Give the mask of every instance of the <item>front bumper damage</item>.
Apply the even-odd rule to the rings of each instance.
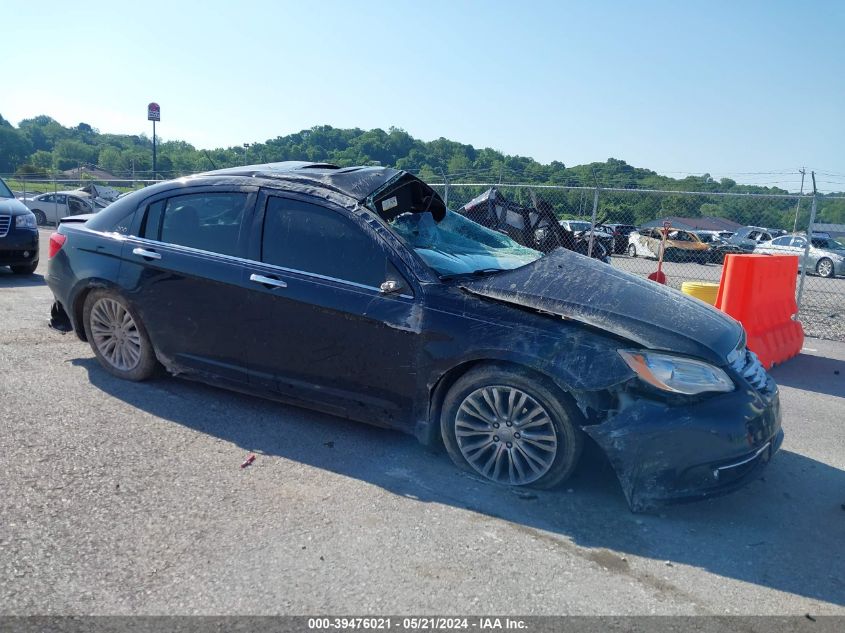
[[[759,392],[749,387],[739,388],[734,392],[710,396],[703,400],[687,404],[673,404],[645,398],[636,399],[614,416],[599,424],[584,427],[584,431],[605,451],[616,473],[630,508],[636,512],[663,505],[721,495],[743,486],[757,477],[780,447],[783,440],[778,389],[769,377],[765,388]]]

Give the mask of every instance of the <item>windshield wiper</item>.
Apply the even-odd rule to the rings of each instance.
[[[479,269],[472,271],[460,273],[455,273],[443,275],[439,275],[441,280],[447,280],[464,277],[478,277],[498,273],[506,271],[510,269],[492,268],[485,268],[483,269]]]

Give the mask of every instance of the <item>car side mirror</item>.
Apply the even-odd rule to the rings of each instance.
[[[382,294],[392,294],[401,291],[403,288],[402,284],[398,281],[393,279],[389,279],[381,283],[379,289]]]

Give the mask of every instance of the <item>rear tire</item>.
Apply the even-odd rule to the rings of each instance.
[[[577,425],[582,419],[577,409],[553,383],[519,367],[485,365],[471,370],[455,382],[444,399],[441,416],[441,434],[449,456],[458,467],[497,484],[551,489],[566,480],[576,467],[583,447],[583,433]]]
[[[835,273],[834,265],[831,259],[825,257],[821,259],[817,262],[816,268],[816,272],[822,277],[826,278],[830,278],[834,277]]]
[[[628,255],[633,258],[637,257],[637,254],[635,245],[631,244],[628,245],[627,251]]]
[[[30,264],[10,266],[13,273],[19,275],[30,275],[34,273],[38,265],[38,260]]]
[[[158,365],[153,348],[145,329],[139,318],[130,308],[124,299],[114,292],[107,290],[94,290],[86,297],[83,312],[83,320],[86,337],[100,364],[112,375],[129,381],[143,381],[153,376]]]

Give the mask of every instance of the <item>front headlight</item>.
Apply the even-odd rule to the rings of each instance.
[[[724,371],[719,368],[702,361],[655,352],[639,350],[617,350],[620,355],[641,380],[661,390],[679,394],[692,395],[708,392],[726,392],[733,391],[735,387],[734,383]]]
[[[37,225],[35,215],[31,213],[16,216],[16,228],[36,228]]]

